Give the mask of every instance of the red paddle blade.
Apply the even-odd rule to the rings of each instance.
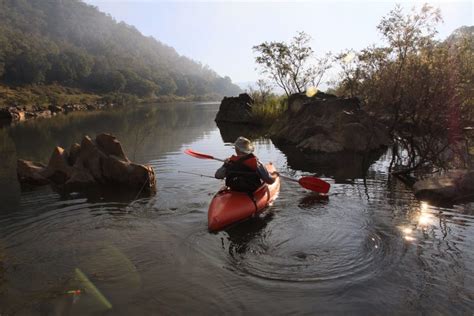
[[[314,177],[303,177],[298,180],[299,184],[303,187],[309,190],[321,193],[326,193],[328,192],[330,188],[330,184],[327,182],[318,178]]]
[[[204,154],[197,152],[194,151],[190,149],[186,149],[184,152],[184,153],[196,158],[203,159],[214,159],[214,157],[209,155]]]

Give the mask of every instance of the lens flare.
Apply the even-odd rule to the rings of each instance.
[[[431,224],[433,220],[433,216],[431,214],[423,213],[419,216],[418,220],[418,224],[422,226],[427,226]]]
[[[317,94],[318,90],[316,87],[310,87],[308,88],[307,88],[306,92],[306,96],[308,97],[312,97]]]
[[[432,214],[428,212],[429,206],[430,205],[426,202],[421,202],[420,209],[420,214],[417,220],[419,225],[422,226],[426,226],[430,225],[433,221],[434,219]]]
[[[402,227],[402,231],[405,235],[409,235],[413,232],[412,228],[408,227],[404,227],[403,229]]]
[[[421,204],[421,212],[426,212],[428,210],[429,204],[426,202],[422,201]]]

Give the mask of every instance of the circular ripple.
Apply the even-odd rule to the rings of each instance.
[[[324,281],[345,278],[369,278],[376,274],[387,266],[390,259],[387,255],[390,250],[389,238],[380,231],[376,231],[367,224],[360,226],[360,222],[353,222],[347,221],[335,227],[327,226],[321,223],[314,227],[314,220],[309,217],[297,222],[293,221],[292,226],[277,221],[271,222],[265,218],[254,219],[244,227],[240,226],[238,230],[234,229],[229,230],[228,261],[231,266],[245,275],[250,275],[266,279],[283,281],[302,282]]]

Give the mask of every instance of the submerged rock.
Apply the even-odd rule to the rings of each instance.
[[[470,170],[453,170],[444,174],[417,181],[413,187],[415,195],[418,199],[440,202],[474,201],[474,171]]]
[[[129,161],[124,152],[119,141],[113,136],[109,134],[100,134],[93,140],[88,136],[84,136],[80,145],[76,143],[72,145],[69,153],[61,147],[55,147],[47,166],[29,161],[18,160],[17,174],[20,182],[36,185],[53,184],[68,190],[78,190],[87,189],[92,186],[117,186],[126,187],[133,191],[152,192],[156,191],[156,183],[154,171],[150,166],[137,164]]]

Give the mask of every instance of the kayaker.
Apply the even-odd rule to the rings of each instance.
[[[217,170],[215,174],[215,178],[220,179],[225,179],[225,185],[235,191],[248,192],[253,192],[263,184],[263,183],[272,184],[278,176],[277,172],[270,174],[263,164],[258,159],[253,153],[254,149],[253,143],[248,139],[244,137],[238,137],[234,144],[236,155],[234,155],[225,160],[224,165]]]

